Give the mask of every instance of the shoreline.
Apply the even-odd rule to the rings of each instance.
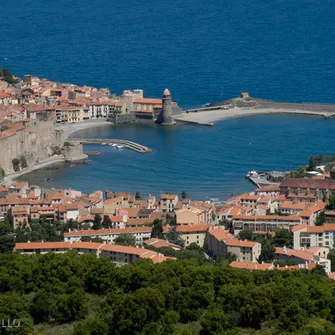
[[[103,126],[110,125],[114,124],[104,119],[101,120],[91,120],[74,123],[58,125],[55,126],[55,130],[63,130],[65,140],[70,139],[71,136],[80,131],[82,130]]]
[[[59,163],[64,163],[66,160],[64,156],[58,156],[54,157],[51,157],[37,164],[28,167],[23,170],[6,175],[2,181],[1,180],[0,185],[9,185],[15,180],[23,175],[27,174],[36,170],[42,169],[48,166]]]
[[[214,122],[233,118],[249,116],[257,115],[274,114],[287,114],[300,115],[319,116],[326,117],[334,114],[333,113],[327,112],[317,111],[313,111],[300,109],[266,108],[236,108],[225,110],[221,108],[209,110],[202,110],[195,112],[184,113],[179,115],[175,117],[175,120],[180,122],[210,125]]]

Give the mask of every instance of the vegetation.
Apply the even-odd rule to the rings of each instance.
[[[28,166],[26,159],[23,155],[20,157],[20,164],[22,169],[25,168],[29,167]]]
[[[122,110],[120,109],[116,109],[113,111],[114,115],[118,114],[122,114]]]
[[[123,233],[125,234],[120,234],[114,241],[115,244],[126,246],[135,246],[136,244],[136,239],[135,235],[128,233]]]
[[[135,200],[141,200],[142,198],[140,192],[137,191],[135,195]]]
[[[14,78],[13,74],[7,69],[3,68],[1,69],[0,70],[0,77],[2,77],[4,81],[5,81],[9,84],[13,85],[19,82],[19,80]]]
[[[109,216],[110,215],[104,215],[103,222],[103,227],[106,228],[111,228],[112,226],[112,222]]]
[[[313,171],[319,171],[320,173],[324,172],[322,170],[318,170],[317,167],[319,165],[325,165],[325,171],[330,171],[333,166],[334,168],[335,164],[335,156],[324,156],[324,154],[320,153],[319,155],[315,156],[310,156],[309,161],[307,166],[302,166],[300,167],[296,170],[290,172],[290,177],[299,178],[303,178],[309,176],[308,172]]]
[[[66,141],[65,143],[64,141],[64,147],[69,147],[74,145],[70,142]]]
[[[248,240],[252,241],[253,239],[253,234],[252,230],[243,230],[238,234],[238,238],[241,240]]]
[[[34,90],[30,88],[24,88],[22,91],[22,93],[27,92],[31,94],[34,94]]]
[[[98,237],[83,236],[82,238],[81,236],[81,242],[90,242],[101,243],[101,244],[105,241],[102,238]]]
[[[181,193],[181,197],[183,200],[187,198],[188,197],[188,193],[186,191],[182,191]]]
[[[98,214],[97,213],[94,217],[94,222],[92,228],[92,229],[97,230],[101,229],[102,227],[101,228],[102,219],[100,215]]]
[[[329,210],[335,210],[335,195],[331,195],[330,197],[329,195],[328,202],[326,208]]]
[[[166,235],[166,239],[171,243],[175,244],[182,247],[184,246],[185,242],[180,236],[180,235],[177,231],[175,225]]]
[[[320,226],[324,225],[325,221],[325,212],[324,210],[322,211],[321,212],[317,214],[317,216],[315,220],[315,224],[316,226]]]
[[[12,161],[13,168],[15,172],[21,171],[20,170],[20,160],[16,158],[15,157]]]
[[[328,255],[328,258],[331,262],[331,271],[334,272],[335,270],[335,249],[334,249],[330,250],[330,251]]]
[[[170,334],[257,334],[263,335],[274,334],[333,334],[335,330],[334,324],[335,310],[334,283],[317,270],[312,273],[305,270],[299,271],[257,271],[251,272],[230,268],[225,263],[214,265],[210,263],[202,264],[194,260],[169,261],[154,265],[150,260],[142,260],[130,265],[117,268],[106,258],[97,259],[94,255],[78,255],[72,251],[63,255],[51,254],[32,256],[8,255],[0,255],[0,314],[2,319],[21,319],[21,328],[12,329],[11,334],[24,334],[33,333],[37,325],[52,328],[61,325],[68,330],[67,334],[107,334],[126,335],[139,334],[143,335]]]
[[[155,219],[153,223],[151,235],[151,238],[155,238],[164,239],[163,229],[163,225],[161,220]]]
[[[0,166],[0,180],[4,178],[5,176],[5,172]]]
[[[62,155],[62,151],[60,147],[56,146],[55,146],[51,148],[52,150],[51,156],[58,155]],[[65,142],[64,145],[65,147]]]

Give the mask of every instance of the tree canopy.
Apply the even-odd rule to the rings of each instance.
[[[97,258],[93,255],[79,255],[72,251],[65,254],[50,254],[32,256],[10,255],[0,254],[0,318],[5,319],[20,319],[23,328],[13,329],[12,334],[23,334],[34,333],[34,327],[41,326],[51,328],[65,325],[70,332],[64,334],[114,334],[118,335],[139,334],[143,335],[166,334],[257,334],[261,335],[276,334],[334,334],[335,330],[334,324],[335,312],[334,282],[326,277],[322,269],[318,268],[313,271],[249,271],[230,268],[226,263],[202,263],[196,259],[185,259],[154,264],[149,260],[143,260],[121,267],[116,267],[106,258]],[[186,252],[198,252],[195,250],[182,250]],[[61,333],[55,331],[47,333]]]
[[[0,70],[0,77],[3,77],[3,80],[7,82],[9,84],[14,84],[18,83],[19,80],[14,78],[13,74],[7,69],[3,68],[1,69]]]
[[[134,234],[126,233],[122,233],[124,234],[120,234],[114,241],[115,244],[127,246],[135,246],[136,244],[136,238]]]

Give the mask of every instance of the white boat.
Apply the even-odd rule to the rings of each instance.
[[[117,145],[117,148],[120,149],[124,147],[123,145]]]
[[[103,146],[107,145],[107,143],[102,143]]]
[[[258,177],[260,175],[256,172],[258,171],[252,170],[248,172],[246,176],[246,178],[254,177]]]
[[[117,143],[113,143],[112,146],[113,147],[117,147]]]
[[[113,146],[113,143],[111,143],[107,145],[112,146]]]

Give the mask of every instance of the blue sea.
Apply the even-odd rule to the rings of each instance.
[[[0,28],[1,34],[0,67],[6,67],[19,76],[29,73],[57,81],[111,88],[112,92],[119,94],[125,89],[143,88],[147,97],[158,97],[167,86],[175,99],[184,109],[237,96],[240,91],[248,91],[253,96],[280,101],[301,102],[335,103],[334,91],[335,77],[335,31],[333,27],[335,12],[335,1],[297,0],[252,1],[176,0],[165,1],[73,0],[44,1],[40,0],[13,0],[0,2]],[[135,140],[152,148],[153,154],[142,155],[126,150],[114,151],[110,148],[102,148],[103,155],[92,158],[91,164],[77,168],[64,168],[55,173],[54,186],[69,186],[85,190],[100,188],[158,193],[162,191],[188,191],[192,197],[224,197],[253,188],[243,177],[249,169],[274,170],[286,170],[307,162],[309,154],[332,153],[334,121],[304,116],[265,115],[217,122],[213,129],[187,126],[171,129],[153,128],[148,126],[126,125],[104,129],[103,135]],[[92,130],[79,135],[100,136],[101,131]],[[24,179],[40,178],[41,173],[33,173]]]

